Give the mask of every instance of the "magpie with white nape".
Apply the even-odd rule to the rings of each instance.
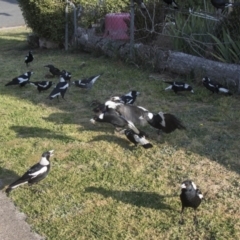
[[[174,9],[178,9],[179,7],[177,3],[176,4],[175,0],[163,0],[166,4],[171,5]]]
[[[37,81],[35,82],[30,82],[31,85],[36,86],[38,91],[39,91],[40,94],[42,92],[40,91],[45,91],[49,89],[53,84],[52,81]]]
[[[60,94],[61,96],[64,100],[65,100],[64,96],[69,86],[69,83],[65,81],[64,77],[61,76],[60,79],[60,81],[52,91],[48,97],[47,98],[51,100],[56,97],[57,97],[58,101],[59,99]]]
[[[160,112],[156,114],[150,113],[146,114],[146,118],[148,123],[153,127],[159,130],[158,134],[160,134],[160,130],[161,130],[165,133],[170,133],[176,130],[177,129],[182,130],[186,130],[186,127],[182,124],[180,120],[172,114]]]
[[[49,72],[54,76],[60,76],[61,75],[61,71],[53,65],[51,64],[43,66],[49,68]]]
[[[32,52],[33,51],[29,51],[28,55],[25,56],[25,61],[27,67],[31,61],[32,62],[34,59]]]
[[[38,182],[42,180],[47,177],[48,174],[50,169],[50,158],[53,154],[54,150],[51,150],[43,153],[39,162],[31,167],[27,172],[22,175],[19,179],[15,181],[7,187],[6,192],[6,193],[10,193],[11,191],[19,186],[27,183],[30,185]]]
[[[183,215],[184,209],[188,207],[193,208],[195,212],[194,217],[194,223],[197,224],[198,224],[198,222],[196,212],[197,209],[201,203],[203,196],[201,192],[196,186],[193,181],[189,180],[185,180],[184,182],[183,180],[181,187],[181,191],[180,198],[182,206],[181,213],[180,221],[179,222],[180,224],[184,224]]]
[[[137,97],[137,96],[141,93],[134,90],[133,90],[129,92],[128,93],[123,95],[120,97],[111,97],[110,101],[111,100],[116,102],[120,102],[126,104],[133,104],[135,101]]]
[[[136,133],[131,129],[125,129],[123,130],[125,135],[128,139],[131,142],[135,144],[135,146],[139,145],[146,149],[154,147],[153,146],[146,138],[146,134],[142,131],[140,129],[138,134]]]
[[[218,93],[220,92],[228,95],[232,95],[232,94],[229,89],[225,87],[221,84],[216,81],[212,80],[208,77],[204,77],[202,80],[203,86],[207,88],[207,89],[213,93]]]
[[[82,79],[83,80],[78,80],[71,82],[77,87],[90,90],[96,81],[102,74],[98,74],[100,75],[95,75],[88,78]]]
[[[211,4],[217,9],[218,12],[220,10],[222,13],[224,9],[229,7],[240,6],[240,3],[231,3],[230,1],[222,0],[211,0]]]
[[[175,82],[177,81],[172,82],[168,81],[164,81],[164,83],[172,84],[166,88],[165,87],[165,91],[168,90],[173,90],[176,94],[181,91],[189,91],[193,93],[194,93],[194,92],[191,86],[183,82]]]
[[[71,78],[71,73],[65,70],[62,70],[61,75],[65,80],[70,82]]]
[[[8,83],[4,85],[6,86],[15,85],[20,85],[18,86],[22,87],[29,83],[30,78],[33,73],[34,72],[29,72],[31,71],[27,72],[26,73],[12,79],[13,80]]]

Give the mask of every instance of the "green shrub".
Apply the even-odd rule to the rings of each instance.
[[[60,43],[64,41],[65,35],[65,9],[66,3],[62,0],[19,0],[19,5],[21,9],[26,23],[28,27],[30,27],[33,31],[35,33],[42,37],[46,38],[55,42],[59,42]],[[71,37],[73,33],[73,27],[72,20],[69,16],[69,37]]]

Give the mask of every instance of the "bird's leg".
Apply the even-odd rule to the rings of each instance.
[[[184,210],[184,209],[183,205],[182,208],[180,216],[179,224],[182,224],[180,225],[184,224],[183,214]]]
[[[198,222],[196,208],[195,211],[194,218],[194,222],[197,226],[198,224]]]

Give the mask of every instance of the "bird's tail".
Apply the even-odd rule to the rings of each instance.
[[[5,191],[7,194],[11,192],[11,191],[19,186],[27,183],[28,181],[25,180],[27,179],[23,179],[21,178],[17,180],[16,181],[9,185]]]
[[[186,130],[186,127],[182,124],[180,120],[172,114],[167,113],[163,113],[163,117],[165,122],[165,127],[163,129],[164,132],[169,133],[170,133],[177,129],[182,130]]]
[[[10,82],[4,85],[7,86],[14,85],[14,83]]]
[[[146,143],[148,144],[143,145],[142,144],[143,148],[148,149],[148,148],[152,148],[154,146],[150,143]]]

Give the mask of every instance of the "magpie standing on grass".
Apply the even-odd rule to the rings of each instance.
[[[131,129],[124,129],[124,133],[126,137],[127,137],[129,141],[135,144],[136,147],[139,143],[139,145],[146,149],[154,147],[153,146],[146,138],[146,134],[140,130],[138,134],[136,133]]]
[[[70,82],[71,78],[71,73],[65,70],[62,70],[61,75],[65,80]]]
[[[34,58],[32,52],[33,51],[29,51],[28,55],[25,56],[25,61],[27,67],[29,63],[33,61]]]
[[[38,182],[44,179],[48,175],[50,168],[50,158],[53,154],[53,151],[55,150],[49,150],[51,151],[44,152],[39,162],[31,167],[30,169],[17,180],[11,184],[10,184],[6,190],[6,193],[8,193],[19,186],[27,183],[30,185]]]
[[[175,0],[163,0],[166,4],[171,5],[174,9],[178,9],[179,7],[177,3],[176,4]]]
[[[232,3],[226,0],[211,0],[211,4],[217,9],[217,11],[221,10],[219,11],[223,12],[225,8],[237,6],[240,6],[240,3]]]
[[[60,94],[65,101],[64,96],[69,86],[69,83],[65,81],[64,77],[62,75],[60,78],[60,81],[52,91],[48,97],[48,99],[52,100],[53,98],[57,97],[58,101],[59,99],[59,95],[60,97]]]
[[[213,93],[218,93],[220,92],[228,95],[232,95],[232,94],[229,90],[229,89],[225,87],[221,84],[217,82],[212,80],[208,77],[204,77],[202,80],[203,86],[207,88],[207,89]]]
[[[133,104],[135,101],[137,97],[137,96],[141,93],[134,90],[130,91],[129,93],[125,94],[120,97],[112,97],[111,100],[113,101],[120,102],[126,104]]]
[[[194,93],[194,92],[191,86],[183,82],[177,82],[173,81],[175,82],[164,81],[164,83],[172,84],[166,88],[165,87],[165,91],[168,90],[173,90],[177,95],[177,92],[182,91],[189,91],[193,93]]]
[[[91,77],[80,80],[73,81],[72,83],[77,86],[77,87],[86,89],[90,90],[96,81],[102,74],[98,74],[100,75],[91,76]]]
[[[60,76],[61,75],[61,71],[53,65],[51,64],[43,66],[48,68],[50,73],[54,76]]]
[[[194,223],[197,224],[198,222],[196,212],[197,209],[201,203],[203,196],[201,192],[196,186],[193,181],[189,180],[187,180],[183,182],[182,181],[180,198],[182,204],[181,217],[179,223],[182,224],[184,223],[183,216],[184,209],[188,207],[193,208],[195,212],[194,219]]]
[[[20,85],[18,86],[22,87],[29,83],[30,78],[33,73],[34,72],[29,72],[31,71],[27,72],[26,73],[12,79],[13,80],[8,83],[4,85],[6,86],[15,85]]]
[[[36,86],[38,91],[39,91],[40,94],[42,90],[43,91],[44,91],[49,89],[52,85],[53,84],[52,81],[38,81],[34,82],[30,82],[30,84]]]

